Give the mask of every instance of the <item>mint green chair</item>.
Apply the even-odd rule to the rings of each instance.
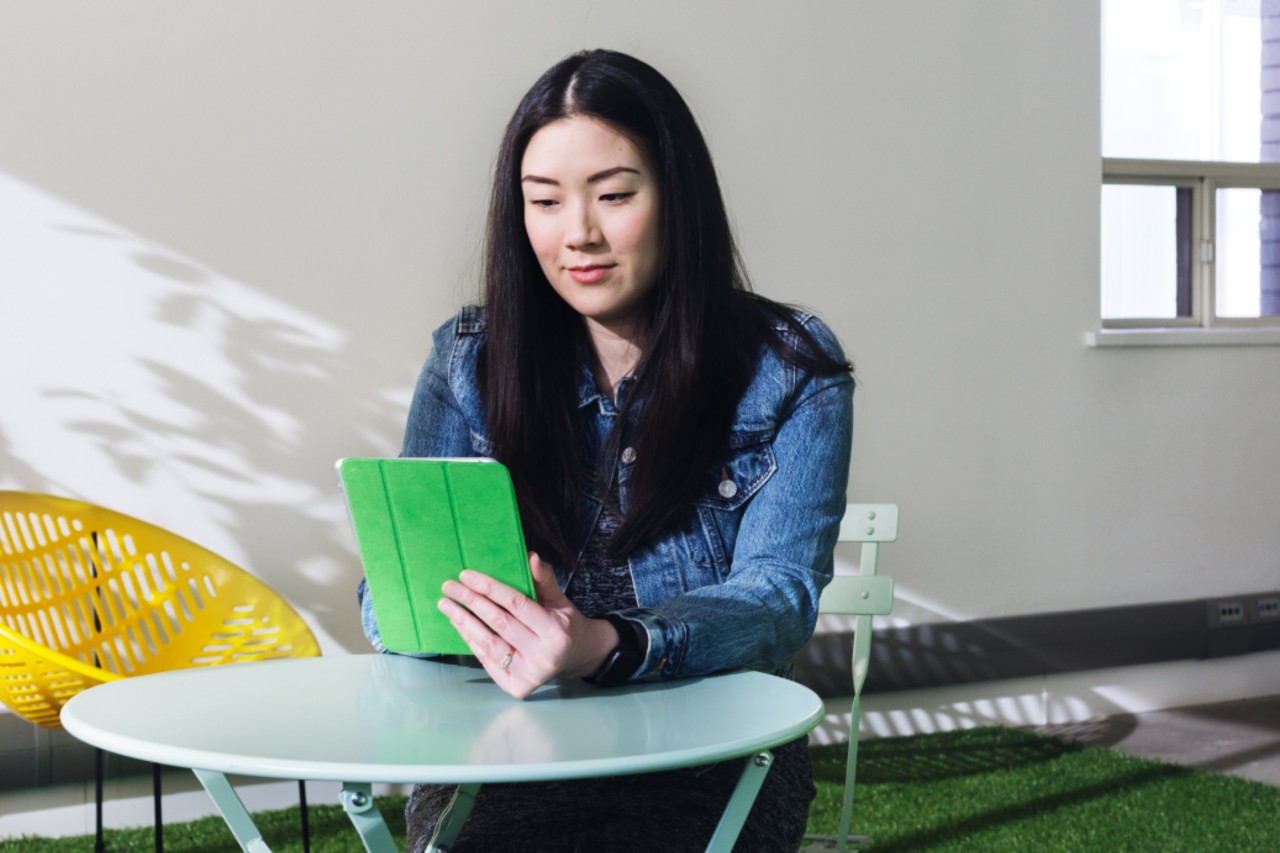
[[[853,807],[860,722],[860,698],[870,664],[873,616],[890,614],[893,606],[894,586],[892,578],[877,575],[879,543],[897,541],[899,510],[895,504],[848,504],[840,529],[839,542],[861,542],[860,575],[836,575],[824,590],[820,600],[820,613],[856,616],[852,655],[852,677],[853,695],[843,804],[838,836],[807,835],[805,851],[831,850],[848,851],[850,844],[866,844],[867,836],[850,836],[849,831]]]

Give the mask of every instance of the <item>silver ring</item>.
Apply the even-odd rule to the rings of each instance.
[[[509,649],[505,657],[501,661],[499,665],[501,669],[506,670],[512,661],[514,654],[514,649]]]

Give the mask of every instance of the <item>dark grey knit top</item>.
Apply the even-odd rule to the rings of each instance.
[[[514,853],[621,853],[638,850],[659,850],[669,853],[704,850],[742,769],[740,760],[667,772],[596,779],[486,785],[480,790],[471,813],[451,853],[510,851]],[[790,853],[797,849],[806,824],[809,804],[814,794],[806,737],[774,749],[775,760],[734,849],[735,853]],[[603,547],[620,523],[615,485],[583,550],[579,564],[565,591],[582,613],[591,617],[636,606],[635,590],[627,560],[608,560]],[[418,785],[413,789],[406,811],[409,852],[424,851],[440,814],[451,802],[456,785]]]

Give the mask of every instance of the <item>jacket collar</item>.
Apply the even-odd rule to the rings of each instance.
[[[577,407],[581,409],[593,404],[598,404],[601,414],[617,414],[618,410],[614,402],[597,386],[589,358],[584,354],[579,363],[577,397]],[[618,396],[621,400],[631,391],[637,379],[634,375],[628,375],[620,381],[618,389]]]

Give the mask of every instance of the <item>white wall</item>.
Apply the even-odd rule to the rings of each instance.
[[[1280,586],[1280,402],[1276,347],[1096,350],[1081,345],[1098,309],[1098,8],[1078,0],[935,2],[435,2],[48,1],[0,3],[0,485],[89,498],[176,530],[246,565],[303,609],[329,652],[363,650],[351,592],[359,573],[331,468],[337,456],[396,452],[410,391],[432,329],[473,293],[489,171],[501,128],[522,91],[553,61],[579,47],[605,45],[633,52],[664,70],[686,94],[709,137],[756,286],[764,293],[817,308],[845,340],[861,374],[851,497],[901,503],[902,537],[883,557],[899,584],[899,622],[926,622],[1256,591]]]

